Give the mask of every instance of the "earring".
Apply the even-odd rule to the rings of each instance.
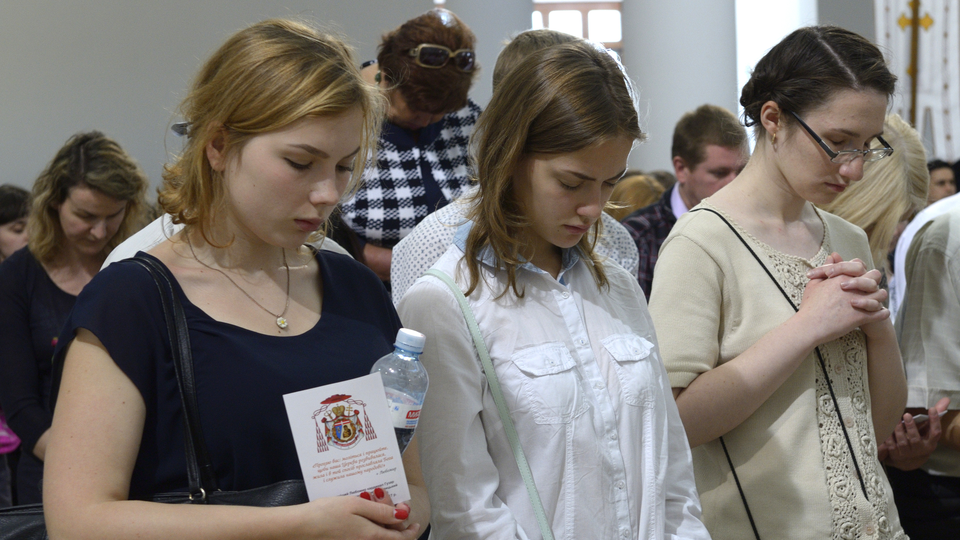
[[[380,83],[381,81],[381,73],[379,70],[374,77],[376,83]]]
[[[776,141],[777,132],[774,132],[772,137],[771,140],[771,145],[775,145]]]

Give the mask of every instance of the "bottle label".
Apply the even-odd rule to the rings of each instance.
[[[390,403],[390,409],[393,426],[400,429],[415,429],[419,419],[421,408],[419,405],[411,405],[395,402]]]

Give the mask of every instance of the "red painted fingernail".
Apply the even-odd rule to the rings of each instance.
[[[377,498],[380,499],[384,498],[385,494],[384,490],[383,489],[378,487],[379,488],[375,488],[374,493]]]
[[[409,512],[407,510],[401,509],[396,509],[394,513],[395,518],[399,519],[400,520],[405,520],[409,516]]]
[[[367,492],[362,492],[360,495],[360,497],[366,500],[372,500],[371,495]]]

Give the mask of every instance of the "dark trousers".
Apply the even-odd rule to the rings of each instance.
[[[960,478],[931,475],[920,469],[912,471],[903,471],[889,466],[887,472],[894,494],[896,504],[904,531],[913,540],[960,538]]]

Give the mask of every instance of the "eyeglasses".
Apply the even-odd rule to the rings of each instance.
[[[461,49],[454,51],[444,46],[435,44],[423,43],[414,48],[409,50],[409,55],[415,58],[416,63],[422,67],[434,69],[443,67],[447,64],[451,57],[454,59],[454,64],[461,72],[470,72],[474,70],[476,62],[475,52],[471,49]]]
[[[873,148],[866,150],[859,150],[853,149],[849,150],[835,151],[828,146],[812,129],[799,118],[799,116],[791,111],[790,113],[800,124],[816,141],[819,145],[827,154],[832,162],[840,164],[850,163],[858,157],[862,157],[865,162],[874,162],[887,157],[893,154],[894,150],[879,134],[876,139],[884,146],[877,148]]]

